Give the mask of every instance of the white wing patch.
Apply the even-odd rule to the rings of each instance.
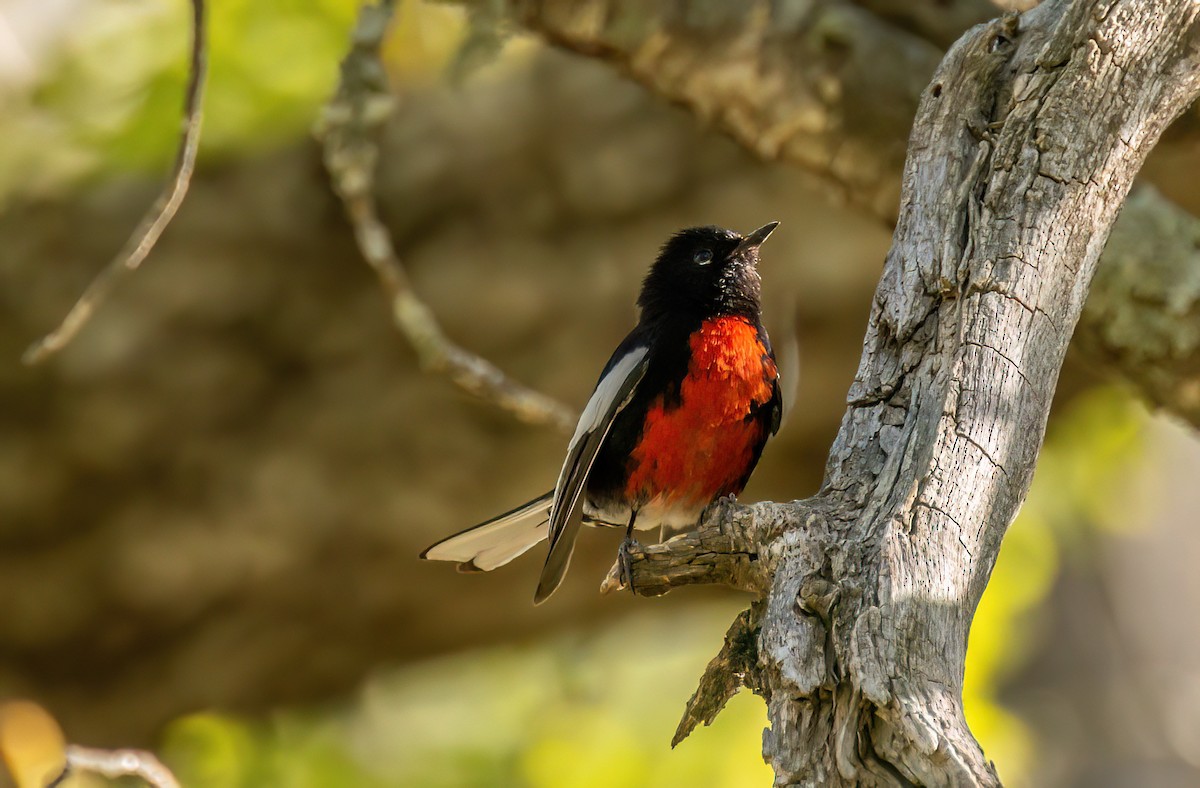
[[[558,474],[558,483],[554,487],[554,500],[557,502],[571,464],[572,455],[576,453],[581,438],[594,431],[609,414],[619,408],[620,404],[612,401],[619,396],[628,396],[629,392],[625,392],[625,381],[646,356],[647,348],[639,347],[630,351],[607,372],[609,373],[601,379],[579,418],[579,423],[575,425],[575,433],[571,438],[571,442],[567,447],[567,458]]]
[[[535,604],[545,600],[560,583],[569,563],[576,534],[582,519],[582,496],[590,470],[616,416],[629,402],[646,371],[648,348],[643,346],[628,350],[601,378],[578,423],[556,486],[550,515],[549,532],[550,547],[535,597]]]

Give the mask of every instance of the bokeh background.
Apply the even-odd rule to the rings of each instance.
[[[217,0],[211,10],[211,75],[199,171],[182,211],[142,270],[121,287],[69,349],[40,368],[20,366],[23,347],[52,327],[125,239],[156,192],[176,143],[190,16],[185,0],[0,0],[0,697],[31,697],[50,709],[75,743],[154,748],[189,786],[762,786],[771,778],[759,755],[765,706],[747,693],[673,752],[667,746],[685,701],[745,598],[713,588],[678,592],[656,601],[595,593],[615,554],[616,535],[586,533],[564,589],[541,609],[529,605],[540,558],[532,554],[491,575],[464,576],[414,557],[427,543],[545,491],[558,471],[564,436],[526,425],[418,369],[331,193],[311,131],[334,85],[358,5],[354,0]],[[799,399],[744,498],[790,500],[815,492],[857,360],[869,302],[889,239],[888,227],[847,207],[799,170],[761,163],[683,110],[669,106],[605,66],[517,36],[479,44],[456,6],[404,1],[385,51],[401,106],[383,138],[378,197],[417,288],[454,338],[532,386],[580,407],[609,352],[632,323],[638,282],[662,239],[679,227],[713,222],[745,231],[772,219],[784,222],[763,252],[768,321],[775,335],[800,338]],[[1193,434],[1069,362],[1031,495],[1009,535],[972,630],[965,701],[972,727],[1009,785],[1200,785],[1200,445]],[[1151,161],[1147,173],[1173,200],[1200,211],[1200,185],[1184,174],[1200,153],[1176,148],[1171,161]]]

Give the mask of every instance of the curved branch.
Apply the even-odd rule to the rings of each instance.
[[[917,36],[897,30],[868,11],[845,0],[818,0],[775,12],[776,4],[761,2],[731,3],[696,0],[687,3],[610,0],[559,1],[510,0],[509,7],[521,26],[566,49],[608,61],[657,94],[688,107],[702,119],[715,124],[761,158],[795,163],[819,175],[846,200],[887,221],[894,219],[907,132],[922,88],[941,57],[939,48]]]
[[[391,117],[394,102],[379,52],[394,11],[394,0],[382,0],[376,5],[363,5],[350,49],[343,62],[338,90],[326,108],[318,134],[323,144],[325,164],[334,188],[343,203],[361,253],[378,275],[381,285],[391,301],[393,321],[413,346],[424,368],[446,373],[458,386],[501,407],[525,422],[550,425],[566,433],[573,428],[577,414],[553,399],[513,381],[495,365],[456,344],[446,336],[433,313],[416,294],[394,246],[390,232],[379,219],[374,195],[375,167],[379,155],[374,133]]]
[[[152,752],[134,749],[108,750],[67,744],[59,722],[36,702],[25,700],[7,700],[0,703],[0,784],[6,785],[55,787],[64,784],[70,776],[80,773],[94,773],[112,779],[130,776],[140,778],[155,788],[179,788],[179,783],[173,774]]]
[[[137,269],[149,254],[183,202],[194,170],[198,148],[203,111],[203,93],[207,78],[207,49],[204,0],[192,0],[192,42],[188,82],[185,92],[181,137],[170,180],[118,255],[91,282],[56,329],[31,345],[21,357],[24,364],[33,365],[43,361],[66,346],[78,333],[119,282]]]
[[[154,788],[180,788],[180,784],[172,772],[153,754],[147,751],[130,749],[108,750],[72,745],[67,747],[66,754],[67,765],[63,775],[52,785],[57,785],[70,775],[82,772],[97,774],[113,780],[125,777],[138,777]]]

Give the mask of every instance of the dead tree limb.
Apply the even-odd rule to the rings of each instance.
[[[1200,94],[1200,6],[1191,0],[1049,0],[1032,11],[973,29],[950,50],[921,99],[909,144],[898,225],[872,308],[862,359],[818,496],[791,506],[736,507],[701,526],[733,544],[757,543],[756,574],[770,578],[770,591],[748,614],[757,631],[754,665],[739,664],[743,682],[766,697],[771,724],[763,744],[779,785],[998,785],[998,778],[964,722],[961,694],[968,630],[1006,531],[1028,489],[1060,367],[1109,233],[1140,165],[1167,125]],[[653,558],[673,571],[656,579],[650,555],[634,556],[634,586],[658,592],[695,580],[659,552]],[[716,699],[693,699],[690,710],[719,708],[730,684],[705,675]]]
[[[379,218],[374,193],[378,147],[374,136],[390,117],[395,103],[380,56],[380,48],[393,15],[395,0],[383,0],[373,5],[363,5],[354,33],[351,47],[342,64],[340,82],[335,96],[327,105],[318,134],[323,143],[325,164],[334,188],[343,203],[361,253],[374,270],[391,303],[393,322],[414,348],[424,368],[444,373],[463,389],[492,402],[525,422],[551,425],[568,433],[577,419],[570,409],[545,395],[517,383],[490,362],[452,342],[443,331],[431,309],[416,295],[389,233]]]
[[[110,779],[137,777],[154,788],[180,788],[180,784],[172,772],[154,755],[148,751],[127,749],[109,750],[70,745],[66,750],[67,767],[59,781],[75,773],[94,773]]]
[[[138,269],[176,214],[186,195],[195,166],[203,113],[203,95],[207,77],[207,48],[205,14],[205,0],[192,0],[192,42],[180,140],[170,179],[123,249],[91,282],[57,328],[31,345],[22,356],[23,362],[30,365],[40,363],[67,345],[85,325],[99,306],[123,279]]]
[[[154,755],[148,751],[132,749],[108,750],[67,744],[59,722],[36,702],[25,700],[9,700],[0,703],[0,784],[9,785],[11,780],[19,787],[45,786],[51,788],[62,785],[70,776],[82,773],[98,774],[111,779],[138,777],[155,788],[179,788],[179,783],[172,772]]]

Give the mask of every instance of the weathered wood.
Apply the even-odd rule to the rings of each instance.
[[[863,355],[819,495],[789,508],[773,505],[739,508],[702,526],[737,542],[730,528],[760,537],[759,570],[773,578],[770,594],[752,608],[759,625],[757,672],[748,682],[766,697],[771,724],[763,747],[780,785],[996,785],[999,780],[966,726],[960,702],[968,629],[1008,527],[1029,487],[1059,369],[1106,239],[1139,166],[1164,129],[1200,92],[1200,5],[1188,0],[1144,4],[1133,0],[1050,1],[1027,13],[975,28],[951,49],[923,95],[909,143],[899,221],[870,317]]]

